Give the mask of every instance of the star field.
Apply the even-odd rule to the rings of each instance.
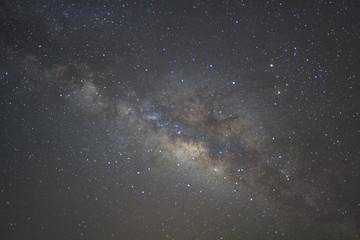
[[[245,1],[17,1],[5,1],[0,4],[1,28],[0,103],[0,235],[2,239],[336,239],[360,239],[360,78],[360,14],[360,4],[355,1]]]

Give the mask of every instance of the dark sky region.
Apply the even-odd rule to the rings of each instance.
[[[360,239],[360,2],[351,0],[275,1],[246,0],[240,1],[37,1],[6,1],[0,3],[0,48],[0,239],[50,239],[54,240],[103,239],[131,240],[142,239],[216,240],[245,239]]]

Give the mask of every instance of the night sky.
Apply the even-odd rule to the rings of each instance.
[[[249,0],[237,1],[72,1],[8,1],[0,3],[0,226],[0,239],[118,239],[215,239],[360,239],[360,2],[354,0],[272,1]]]

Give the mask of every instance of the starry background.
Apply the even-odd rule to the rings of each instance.
[[[249,1],[36,1],[3,1],[0,5],[1,27],[0,104],[0,234],[2,239],[360,239],[360,121],[360,57],[360,4],[356,1]]]

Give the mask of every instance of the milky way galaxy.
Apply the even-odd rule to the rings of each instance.
[[[321,1],[307,2],[253,1],[135,1],[100,2],[86,1],[63,2],[21,1],[5,1],[1,4],[0,127],[1,132],[0,153],[0,239],[261,239],[360,239],[360,197],[359,190],[360,153],[359,28],[358,14],[360,6],[356,1]]]

